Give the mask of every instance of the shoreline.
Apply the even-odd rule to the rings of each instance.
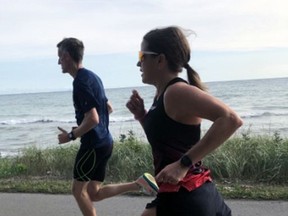
[[[54,124],[48,127],[49,130],[43,131],[43,128],[38,124],[37,128],[34,129],[39,130],[30,135],[33,139],[29,142],[29,140],[22,144],[19,143],[14,145],[4,145],[0,146],[0,156],[9,156],[18,155],[24,148],[34,147],[42,149],[58,147],[57,135],[58,133],[57,128],[58,124]],[[148,143],[146,136],[143,129],[140,124],[136,121],[129,121],[127,122],[111,122],[109,128],[113,138],[115,142],[119,141],[122,135],[129,137],[129,131],[132,131],[135,138],[142,142]],[[234,134],[229,138],[232,139],[235,137],[271,137],[283,139],[288,139],[288,130],[283,133],[280,131],[274,131],[267,125],[260,128],[254,128],[246,124],[243,128],[241,128]],[[209,127],[210,123],[206,121],[201,125],[202,131],[202,136],[206,133]],[[60,125],[67,129],[73,126],[75,124],[67,123],[67,124]],[[44,132],[46,135],[42,137]],[[75,142],[79,142],[78,138]],[[70,144],[66,143],[65,146]],[[36,142],[37,139],[41,139]]]

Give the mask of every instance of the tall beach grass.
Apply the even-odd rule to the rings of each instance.
[[[230,139],[219,148],[204,159],[204,165],[210,168],[215,181],[220,183],[225,182],[231,184],[237,183],[262,184],[269,186],[274,185],[283,186],[286,188],[282,196],[288,199],[287,185],[288,183],[288,138],[281,138],[277,132],[272,136],[253,136],[249,134],[244,134]],[[75,142],[70,144],[62,145],[56,148],[41,149],[33,147],[25,149],[16,156],[0,156],[0,180],[4,186],[10,179],[20,179],[20,184],[24,184],[23,179],[47,179],[45,184],[49,184],[49,180],[55,180],[62,181],[60,187],[67,188],[62,191],[67,191],[70,186],[66,183],[72,179],[72,172],[75,156],[80,143]],[[138,140],[134,135],[133,131],[129,131],[127,135],[121,134],[119,138],[115,143],[113,153],[108,165],[107,170],[105,183],[111,183],[132,181],[139,177],[142,173],[147,172],[153,173],[151,149],[148,143]]]
[[[242,134],[242,137],[237,137],[230,139],[218,149],[204,159],[204,162],[212,171],[214,179],[226,179],[230,181],[248,181],[258,183],[265,183],[284,184],[288,183],[288,139],[281,138],[279,134],[276,133],[272,136],[251,136],[248,134]]]
[[[246,181],[281,184],[288,183],[288,139],[280,137],[276,132],[273,136],[252,136],[243,133],[241,137],[235,137],[230,139],[214,152],[207,156],[204,160],[204,165],[210,168],[214,179],[218,180],[225,179],[231,181]],[[80,143],[74,143],[60,146],[56,148],[41,149],[34,147],[30,147],[25,149],[16,156],[0,157],[0,178],[6,178],[18,176],[50,176],[55,178],[68,179],[72,178],[72,170],[76,153]],[[150,146],[146,143],[137,139],[132,131],[129,131],[127,135],[122,134],[115,143],[112,156],[109,162],[107,170],[107,181],[114,182],[132,180],[139,176],[143,172],[153,172],[152,158]]]

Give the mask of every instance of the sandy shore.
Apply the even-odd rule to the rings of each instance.
[[[56,195],[36,194],[14,193],[0,193],[0,216],[47,216],[45,215],[53,216],[80,216],[81,214],[75,201],[72,195]],[[119,196],[104,200],[95,204],[98,216],[135,216],[140,215],[144,207],[153,197],[125,196]],[[226,200],[227,203],[233,211],[233,216],[280,216],[287,215],[288,209],[288,201],[260,201],[238,200]]]

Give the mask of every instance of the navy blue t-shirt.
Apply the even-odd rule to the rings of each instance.
[[[94,73],[84,68],[78,70],[78,72],[73,82],[73,99],[75,111],[75,115],[78,126],[81,124],[84,118],[84,114],[90,110],[95,107],[99,116],[99,124],[81,137],[81,148],[96,148],[101,147],[105,145],[111,145],[113,142],[112,137],[110,133],[108,128],[109,124],[109,116],[107,104],[108,99],[106,97],[103,84],[100,78]]]

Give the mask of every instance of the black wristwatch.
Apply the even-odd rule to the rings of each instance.
[[[183,156],[182,156],[180,161],[181,165],[185,167],[189,167],[189,168],[193,165],[192,160],[187,156],[189,155],[185,155]]]
[[[68,138],[71,140],[75,140],[76,138],[74,135],[73,131],[72,130],[69,134],[68,132]]]

